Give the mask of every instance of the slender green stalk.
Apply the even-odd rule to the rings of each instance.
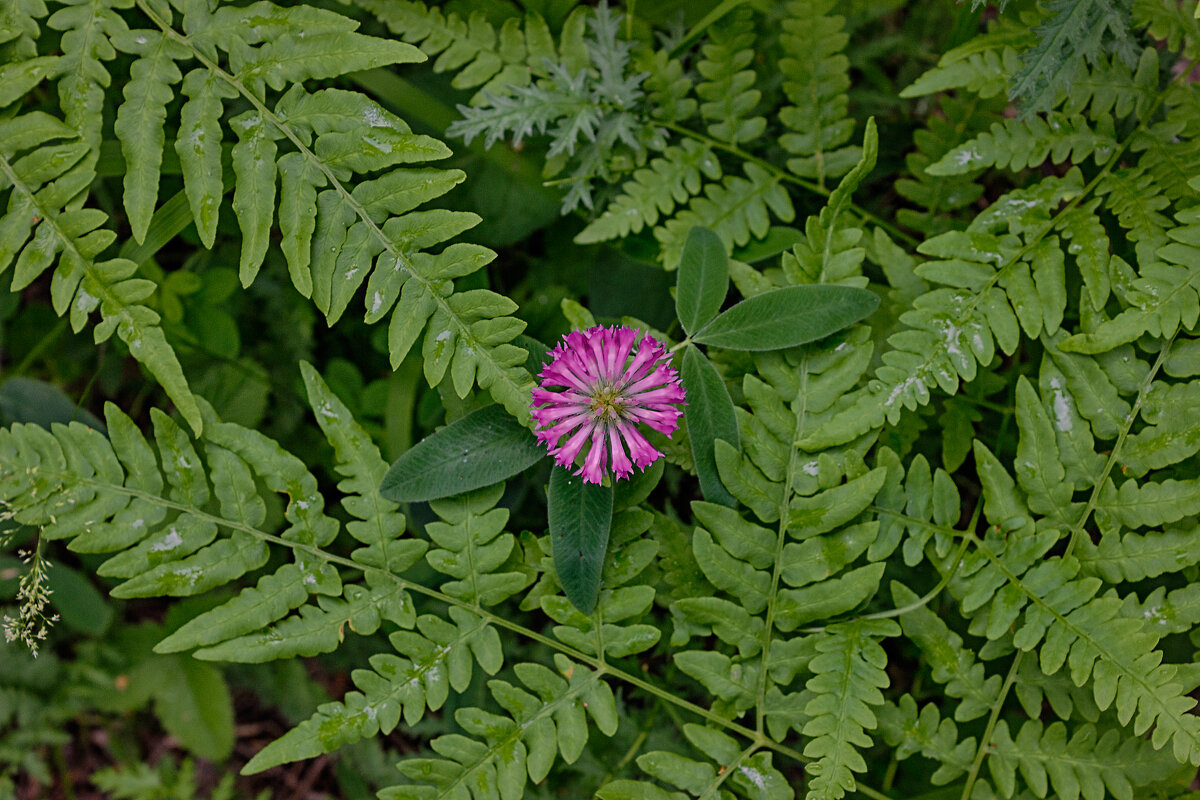
[[[976,751],[976,754],[964,785],[960,800],[970,800],[975,783],[984,760],[988,754],[990,742],[1008,693],[1015,681],[1017,673],[1024,655],[1024,651],[1018,651],[1015,656],[996,700],[992,705],[987,724]]]
[[[69,325],[68,317],[63,317],[43,336],[38,339],[18,365],[10,371],[9,377],[16,377],[25,375],[47,349],[54,345],[57,341],[66,331]]]

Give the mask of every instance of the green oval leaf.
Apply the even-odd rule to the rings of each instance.
[[[699,349],[689,344],[685,351],[682,366],[682,380],[687,393],[687,402],[684,411],[696,469],[704,499],[732,507],[736,505],[736,501],[721,482],[716,465],[714,450],[716,439],[724,440],[736,447],[740,444],[736,417],[732,400],[721,376]]]
[[[583,613],[590,614],[596,606],[611,526],[613,506],[613,490],[611,486],[585,483],[581,476],[571,475],[567,470],[556,466],[552,471],[547,499],[549,528],[556,572],[568,600]]]
[[[838,285],[802,285],[772,290],[744,300],[723,313],[692,337],[696,342],[735,350],[762,351],[787,348],[815,341],[851,325],[872,313],[879,305],[879,297],[868,290]]]
[[[614,512],[637,506],[648,498],[650,494],[658,485],[663,475],[666,463],[664,459],[659,459],[642,471],[636,472],[627,479],[618,481],[614,487]]]
[[[233,704],[227,683],[220,671],[189,656],[174,655],[154,658],[154,665],[163,672],[163,681],[155,695],[155,711],[165,730],[179,740],[183,747],[199,757],[218,762],[228,758],[232,750],[234,739],[234,724]]]
[[[97,590],[84,574],[60,563],[55,563],[47,573],[47,585],[51,592],[51,601],[65,624],[77,631],[90,636],[99,636],[107,629],[114,617],[113,610],[106,597]]]
[[[513,340],[513,344],[527,351],[527,357],[525,365],[526,370],[536,375],[541,370],[543,366],[551,360],[550,353],[552,349],[539,340],[525,334],[518,334]]]
[[[65,424],[77,421],[102,432],[106,432],[104,424],[86,409],[81,409],[58,387],[40,380],[19,377],[15,377],[0,383],[0,424],[17,423],[34,423],[48,430],[54,422]]]
[[[729,277],[728,259],[722,241],[711,229],[693,226],[688,235],[682,251],[677,282],[676,301],[676,313],[685,331],[691,333],[700,329],[717,315],[728,291]]]
[[[477,410],[433,433],[400,456],[387,471],[380,486],[380,495],[395,502],[425,501],[459,494],[503,481],[533,465],[546,454],[533,435],[499,405],[492,405]]]

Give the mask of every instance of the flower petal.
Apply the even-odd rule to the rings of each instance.
[[[612,457],[612,470],[618,478],[628,477],[633,471],[632,463],[627,455],[619,432],[616,426],[608,426],[608,440]]]
[[[617,425],[621,435],[628,447],[633,460],[638,467],[643,469],[664,455],[651,445],[632,423],[622,422]]]
[[[583,465],[576,474],[582,476],[585,482],[596,484],[601,483],[607,461],[607,450],[603,427],[598,425],[594,427],[590,450],[586,457]]]
[[[572,464],[586,442],[593,426],[582,426],[560,447],[551,449],[550,453],[555,456],[556,463],[560,466],[566,467]]]

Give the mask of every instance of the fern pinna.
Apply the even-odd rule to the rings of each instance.
[[[721,3],[678,28],[639,8],[542,3],[523,8],[354,0],[343,8],[188,0],[16,0],[0,10],[0,267],[22,304],[44,303],[72,329],[117,341],[160,385],[177,412],[106,403],[102,421],[0,428],[0,522],[35,530],[41,551],[92,564],[115,598],[211,596],[156,643],[170,658],[248,664],[335,655],[350,665],[348,686],[243,764],[247,775],[404,733],[414,744],[375,789],[382,798],[804,798],[1181,797],[1200,766],[1197,670],[1200,378],[1200,103],[1191,70],[1200,37],[1192,2],[1047,2],[993,12],[913,3]],[[580,611],[547,524],[545,463],[466,487],[445,457],[428,480],[459,482],[421,499],[389,499],[387,460],[409,450],[413,438],[489,405],[515,442],[529,441],[532,376],[566,325],[619,323],[667,342],[688,390],[682,435],[652,441],[667,457],[610,489],[613,512],[593,610]],[[235,299],[279,296],[335,328],[323,349],[280,381],[303,398],[304,421],[266,431],[224,420],[168,310],[175,282],[209,258],[236,266]],[[537,161],[567,215],[534,244],[497,254],[468,240],[480,218],[454,190],[476,167],[459,142]],[[745,304],[817,291],[869,291],[873,315],[814,341],[770,343],[767,318],[723,338],[712,334],[730,283]],[[638,320],[610,300],[609,267],[667,298]],[[413,85],[459,109],[455,122],[427,131],[405,101]],[[332,353],[371,348],[392,371],[367,388]],[[932,35],[945,53],[935,62],[910,59],[902,41]]]

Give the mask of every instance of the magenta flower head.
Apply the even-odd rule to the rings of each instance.
[[[669,437],[677,427],[685,394],[665,346],[646,333],[634,347],[639,331],[628,328],[599,326],[567,334],[551,353],[552,359],[542,370],[540,387],[533,389],[532,415],[539,428],[536,434],[560,467],[570,467],[590,441],[582,467],[574,473],[589,483],[600,483],[608,465],[618,480],[632,474],[634,464],[643,470],[664,454],[651,445],[637,427],[640,422]]]

